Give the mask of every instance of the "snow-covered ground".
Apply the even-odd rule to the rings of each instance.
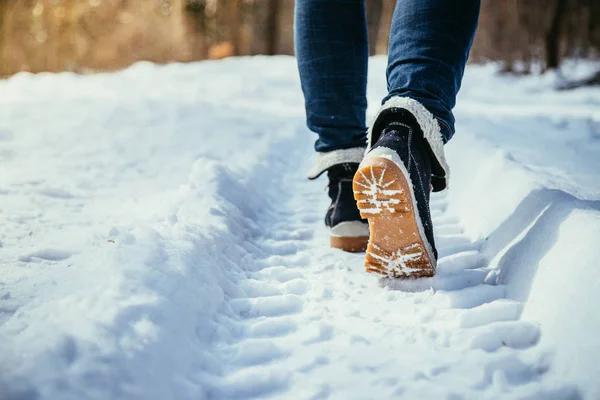
[[[330,249],[322,220],[327,204],[324,180],[309,183],[304,177],[311,164],[313,135],[304,128],[303,104],[293,58],[260,57],[161,67],[142,62],[122,72],[89,76],[20,74],[0,84],[0,399],[195,399],[600,399],[600,312],[600,89],[553,92],[546,78],[495,77],[492,67],[469,67],[456,111],[459,131],[447,148],[453,170],[450,192],[434,197],[433,216],[441,258],[436,278],[411,281],[384,281],[363,271],[363,257]],[[385,91],[383,58],[372,59],[369,95],[372,115]]]

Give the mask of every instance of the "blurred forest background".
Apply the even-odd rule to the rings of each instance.
[[[215,59],[238,55],[275,54],[293,54],[293,0],[0,0],[0,76],[8,76],[20,71],[70,71],[82,73],[120,69],[142,59],[165,64],[172,61],[185,62],[206,59]],[[471,62],[499,61],[504,72],[521,73],[541,72],[557,67],[564,58],[600,59],[600,0],[483,0],[479,28],[471,56]],[[366,0],[371,54],[385,54],[389,31],[395,0]]]

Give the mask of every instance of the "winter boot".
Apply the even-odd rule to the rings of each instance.
[[[332,202],[326,213],[325,222],[326,226],[330,228],[331,240],[330,238],[331,247],[350,252],[361,252],[366,250],[367,246],[369,233],[367,220],[361,218],[353,193],[352,186],[353,178],[358,168],[359,163],[346,163],[330,167],[327,171],[329,179],[328,190],[328,194]]]
[[[315,179],[326,171],[329,179],[328,194],[331,200],[331,204],[327,211],[325,218],[325,224],[329,228],[331,237],[330,239],[331,247],[350,252],[361,252],[366,250],[369,232],[367,221],[361,218],[356,202],[353,195],[352,184],[353,178],[364,155],[365,148],[352,148],[323,153],[319,153],[317,157],[317,163],[309,175],[309,179]]]
[[[383,107],[369,133],[369,146],[367,155],[360,165],[353,182],[354,195],[362,217],[369,220],[370,235],[365,264],[367,271],[395,278],[420,277],[429,277],[435,274],[437,255],[429,206],[430,191],[445,189],[448,170],[443,153],[443,143],[437,121],[421,104],[411,99],[397,97],[389,100]]]

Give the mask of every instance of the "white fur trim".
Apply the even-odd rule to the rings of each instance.
[[[423,132],[424,137],[428,142],[433,153],[439,163],[443,169],[445,173],[446,188],[448,188],[450,174],[450,170],[446,160],[443,140],[439,124],[435,117],[419,102],[413,99],[406,97],[392,97],[384,103],[374,120],[375,122],[380,114],[384,111],[391,108],[402,108],[407,110],[415,117]],[[368,143],[367,152],[372,146],[372,135],[373,123],[368,132]]]
[[[356,221],[349,221],[347,222],[342,222],[331,228],[329,228],[330,235],[334,237],[369,237],[369,231],[368,224],[364,222]]]
[[[421,219],[419,215],[417,205],[411,180],[407,170],[399,156],[395,151],[385,147],[378,147],[367,154],[363,162],[376,158],[385,158],[395,163],[401,170],[409,184],[410,193],[416,218],[418,230],[429,256],[429,258],[433,264],[434,271],[436,270],[437,260],[435,259],[431,245],[428,240],[423,227]]]
[[[347,163],[360,163],[364,157],[365,149],[364,147],[359,147],[347,149],[337,150],[329,152],[321,152],[317,153],[315,164],[313,168],[309,171],[308,178],[311,179],[316,179],[329,168],[336,165]]]

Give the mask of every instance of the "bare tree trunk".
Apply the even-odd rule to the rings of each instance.
[[[268,12],[266,24],[266,40],[267,44],[266,49],[266,53],[269,55],[273,55],[277,53],[277,47],[279,31],[279,16],[280,0],[269,0],[268,5]]]
[[[392,18],[395,6],[395,0],[382,0],[382,9],[376,46],[375,51],[376,54],[386,54],[388,49],[390,32]]]
[[[267,20],[266,15],[267,13],[263,3],[254,1],[248,3],[248,7],[250,8],[249,19],[250,33],[250,39],[249,54],[253,55],[260,54],[266,54],[267,45],[266,22]]]
[[[0,77],[8,74],[7,59],[7,55],[5,50],[7,33],[6,25],[5,20],[7,18],[8,10],[8,6],[9,0],[0,0]]]
[[[561,27],[564,16],[566,5],[566,0],[556,0],[553,12],[552,22],[546,38],[546,69],[557,69],[560,63],[560,43]]]
[[[598,33],[598,29],[600,25],[600,5],[597,0],[589,0],[589,11],[587,28],[588,32],[588,39],[590,47],[600,50],[600,36]]]
[[[369,51],[370,55],[376,55],[378,37],[380,28],[380,22],[382,18],[383,0],[366,0],[367,13],[368,38],[369,44]]]
[[[505,73],[515,73],[515,62],[518,58],[517,56],[520,49],[519,44],[520,29],[519,22],[519,16],[517,0],[504,0],[504,12],[501,17],[503,26],[502,33],[502,46],[503,66],[501,71]]]
[[[208,55],[207,32],[207,28],[205,11],[206,5],[204,0],[186,0],[184,4],[185,21],[188,38],[191,44],[191,49],[190,60],[206,59]]]
[[[241,0],[230,0],[229,9],[229,23],[230,39],[233,49],[234,56],[240,55],[241,31]]]

